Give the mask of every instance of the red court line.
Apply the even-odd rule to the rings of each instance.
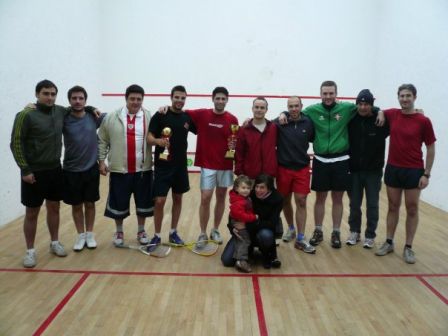
[[[448,305],[448,299],[441,293],[430,284],[421,276],[417,276],[417,279],[421,282],[435,295],[443,302],[447,305]]]
[[[33,334],[33,336],[35,336],[42,335],[48,327],[57,316],[67,303],[73,296],[82,285],[89,276],[89,273],[84,273],[83,275],[73,287],[69,292],[60,302],[47,318],[39,327]]]
[[[292,95],[281,95],[265,94],[267,95],[259,94],[229,94],[229,98],[255,98],[259,97],[272,98],[278,98],[282,99],[284,98],[288,98]],[[170,97],[170,93],[150,93],[143,95],[149,97]],[[123,97],[126,95],[123,93],[102,93],[102,97]],[[188,97],[209,98],[213,95],[209,94],[188,94]],[[302,99],[321,99],[321,96],[298,96]],[[347,97],[343,96],[341,97],[337,97],[337,99],[342,100],[356,100],[356,97]]]
[[[167,276],[190,277],[251,277],[253,276],[271,278],[402,278],[435,277],[448,277],[448,273],[435,274],[417,273],[390,274],[386,273],[368,274],[359,274],[351,273],[333,274],[329,273],[325,274],[305,273],[287,273],[289,274],[275,273],[245,274],[243,273],[200,273],[178,272],[156,272],[134,271],[106,271],[84,270],[73,270],[51,269],[35,269],[13,268],[0,268],[0,272],[39,273],[50,273],[73,274],[83,274],[87,273],[91,275],[128,275],[151,276]]]
[[[265,318],[262,300],[259,282],[258,277],[257,275],[252,275],[252,280],[254,295],[257,313],[259,328],[260,332],[260,336],[267,336],[268,334]]]
[[[198,273],[142,272],[120,271],[100,271],[78,270],[44,269],[16,269],[0,268],[0,272],[35,273],[83,274],[82,276],[65,297],[61,301],[46,319],[32,335],[40,335],[44,332],[90,275],[123,275],[158,276],[198,277],[248,277],[252,278],[253,288],[259,326],[261,336],[267,336],[268,334],[264,312],[262,299],[259,282],[259,278],[416,278],[444,303],[448,306],[448,299],[425,280],[424,277],[448,277],[448,274],[420,274],[416,273],[406,274],[252,274],[230,273]]]

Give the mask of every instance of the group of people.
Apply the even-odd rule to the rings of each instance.
[[[382,111],[374,105],[374,95],[367,89],[361,90],[356,99],[356,104],[337,101],[337,85],[333,80],[321,83],[320,94],[322,101],[303,109],[301,100],[298,96],[289,97],[287,105],[288,110],[272,121],[268,121],[265,117],[269,105],[264,97],[257,97],[252,104],[253,117],[239,132],[236,149],[235,173],[253,178],[262,172],[276,177],[277,189],[283,197],[283,211],[288,227],[283,236],[283,241],[288,242],[295,239],[294,247],[306,253],[316,253],[316,248],[323,240],[323,224],[326,198],[331,191],[332,206],[331,215],[332,220],[331,247],[342,248],[340,232],[343,210],[343,194],[347,190],[350,201],[350,213],[349,217],[350,235],[346,241],[346,245],[355,245],[361,240],[362,202],[365,193],[367,222],[363,246],[370,249],[374,247],[379,215],[379,196],[385,160],[385,139],[390,135],[389,153],[384,177],[388,196],[387,231],[386,242],[374,253],[379,257],[393,252],[395,231],[398,223],[401,199],[404,194],[407,215],[406,220],[406,241],[403,251],[404,261],[411,264],[416,261],[412,245],[418,223],[418,205],[421,190],[428,185],[435,154],[435,136],[430,119],[414,107],[418,92],[413,84],[402,84],[397,93],[401,109],[390,109]],[[311,189],[317,193],[314,208],[315,228],[308,242],[305,237],[306,211],[306,199]],[[248,260],[229,245],[221,259],[225,265],[235,264],[240,271],[247,272],[251,267],[245,267]],[[309,142],[313,143],[312,177],[308,150]],[[423,161],[422,144],[426,145],[426,157]],[[294,199],[296,210],[294,215],[290,199]],[[236,235],[241,224],[233,229]]]
[[[184,110],[187,94],[184,86],[175,86],[171,92],[171,105],[160,109],[153,115],[142,107],[145,93],[140,85],[131,85],[125,91],[126,106],[106,114],[100,114],[94,107],[86,106],[87,91],[77,85],[68,91],[69,109],[54,104],[58,91],[54,83],[45,79],[36,85],[37,102],[17,114],[11,136],[11,149],[22,174],[21,199],[26,208],[24,230],[27,249],[23,262],[24,267],[35,267],[37,260],[34,244],[38,214],[45,199],[47,210],[47,222],[51,238],[50,251],[61,258],[68,255],[58,238],[60,200],[72,205],[73,218],[78,234],[73,249],[95,248],[97,244],[94,237],[95,203],[99,198],[99,174],[109,175],[109,189],[105,215],[115,221],[114,246],[124,245],[123,220],[130,215],[130,198],[134,196],[137,220],[137,240],[151,250],[161,243],[161,230],[168,191],[172,191],[171,227],[168,238],[170,244],[182,246],[184,242],[177,230],[182,208],[182,195],[190,190],[187,166],[187,140],[189,131],[197,135],[195,165],[201,168],[200,184],[201,196],[199,210],[200,233],[197,239],[197,248],[203,247],[208,241],[223,242],[219,229],[224,214],[227,194],[230,186],[230,212],[228,226],[232,236],[221,257],[224,266],[236,266],[239,271],[250,272],[249,256],[255,246],[261,250],[264,268],[280,267],[281,263],[277,256],[275,238],[282,234],[280,215],[282,210],[288,226],[283,235],[284,242],[295,240],[294,247],[306,253],[315,253],[317,245],[323,241],[323,222],[327,195],[331,190],[333,228],[331,236],[331,247],[341,248],[340,229],[343,209],[342,200],[345,190],[350,194],[350,235],[346,244],[355,245],[361,237],[361,206],[364,190],[367,198],[367,226],[364,243],[365,248],[373,248],[378,216],[379,193],[384,162],[385,140],[390,133],[389,156],[385,174],[389,204],[387,219],[387,241],[377,250],[376,255],[386,255],[394,250],[393,238],[397,224],[401,197],[404,192],[407,212],[404,258],[407,263],[415,263],[412,243],[418,223],[418,205],[420,190],[427,186],[434,158],[434,133],[429,118],[415,110],[416,88],[410,84],[399,86],[398,95],[401,108],[381,111],[373,105],[374,98],[369,90],[360,91],[355,104],[336,101],[337,87],[334,81],[324,81],[320,87],[322,102],[303,109],[300,97],[292,95],[287,102],[287,111],[271,121],[266,118],[268,103],[264,97],[255,98],[252,108],[253,117],[238,129],[238,119],[225,109],[229,96],[226,87],[216,87],[212,93],[213,109]],[[309,242],[305,236],[307,196],[312,188],[317,194],[314,207],[315,229]],[[145,220],[154,215],[154,235],[150,239],[145,230]],[[216,197],[212,229],[207,233],[213,193]],[[314,155],[311,179],[309,150],[309,142],[313,143]],[[61,168],[62,134],[65,150],[63,164]],[[422,143],[427,147],[426,159],[422,161]],[[297,208],[294,214],[292,200]]]

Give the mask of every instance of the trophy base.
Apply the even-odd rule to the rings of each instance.
[[[159,155],[159,159],[162,160],[167,161],[168,159],[169,154],[162,153]]]
[[[234,160],[235,158],[235,150],[228,150],[225,155],[226,160],[227,159]]]

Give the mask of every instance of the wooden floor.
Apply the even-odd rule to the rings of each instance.
[[[278,249],[283,268],[276,270],[265,270],[259,265],[255,265],[253,274],[246,275],[221,265],[220,257],[223,247],[212,257],[197,256],[185,249],[176,249],[165,259],[151,258],[133,250],[117,249],[111,245],[114,223],[102,215],[107,192],[107,179],[102,179],[102,199],[98,204],[95,230],[99,247],[95,250],[85,250],[77,254],[71,250],[76,236],[70,208],[62,204],[60,238],[70,253],[65,259],[48,254],[49,236],[46,228],[44,211],[40,214],[36,244],[39,265],[33,270],[23,270],[21,263],[25,248],[21,217],[0,229],[0,335],[269,335],[448,335],[448,213],[422,203],[420,210],[420,225],[414,244],[417,260],[415,265],[405,264],[401,256],[404,238],[404,213],[397,231],[395,253],[382,257],[375,256],[373,250],[366,250],[359,246],[349,247],[344,245],[340,250],[331,249],[329,242],[331,219],[326,215],[324,227],[325,240],[318,248],[316,255],[307,255],[294,249],[292,244],[281,243]],[[191,174],[192,190],[185,196],[179,231],[184,240],[194,240],[199,233],[198,214],[199,197],[198,174]],[[386,194],[381,194],[380,218],[377,245],[385,239]],[[125,239],[134,243],[137,228],[134,216],[125,220]],[[307,236],[310,236],[314,221],[312,211],[314,195],[309,196]],[[348,206],[344,210],[342,238],[348,236]],[[164,219],[163,239],[167,239],[170,218],[169,214]],[[153,219],[147,222],[147,233],[153,234]],[[227,228],[222,224],[222,232],[228,240]],[[171,201],[165,208],[170,209]]]

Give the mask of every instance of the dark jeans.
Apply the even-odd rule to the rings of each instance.
[[[261,253],[262,252],[263,260],[267,260],[271,261],[277,258],[276,248],[275,241],[275,236],[272,230],[266,229],[261,229],[252,236],[251,237],[252,242],[252,246],[258,246]],[[229,241],[225,247],[223,252],[221,256],[221,260],[224,266],[231,267],[235,265],[234,252],[236,248],[236,244],[235,243],[237,239],[233,234],[232,237]]]
[[[375,232],[378,224],[379,214],[379,194],[381,187],[382,169],[378,170],[353,172],[351,173],[352,181],[351,189],[348,193],[350,200],[350,212],[349,219],[350,231],[361,233],[362,210],[361,209],[364,191],[366,195],[366,207],[367,225],[365,233],[365,238],[375,238],[376,234]]]

